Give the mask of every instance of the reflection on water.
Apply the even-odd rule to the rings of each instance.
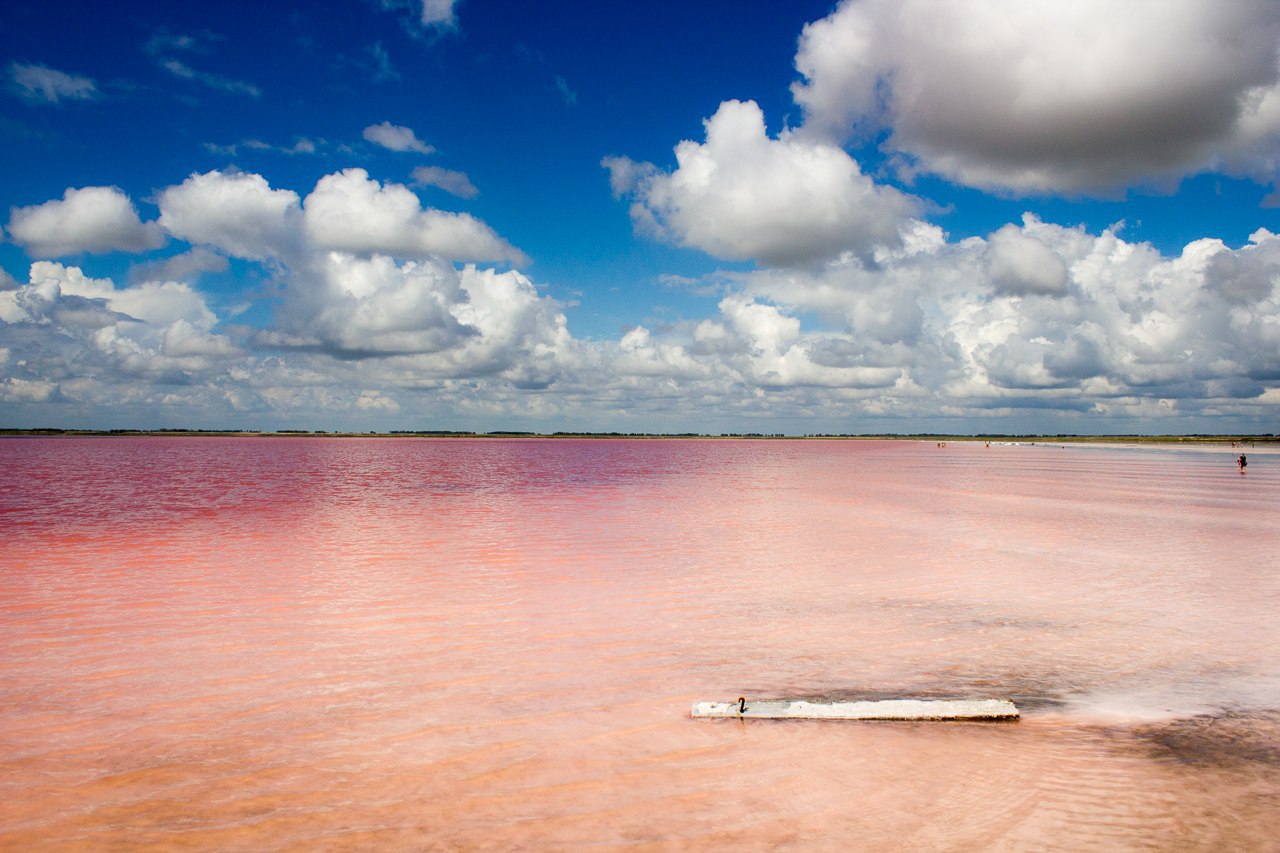
[[[974,849],[1276,849],[1280,790],[1280,457],[1253,449],[1247,476],[1236,472],[1233,452],[890,442],[29,438],[0,440],[0,848],[90,847],[514,849],[528,847]],[[1013,697],[1025,715],[1015,724],[737,722],[689,720],[690,702],[740,696],[849,699],[907,696]]]

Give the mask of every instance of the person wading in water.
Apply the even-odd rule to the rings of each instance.
[[[1237,459],[1237,464],[1240,471],[1244,473],[1247,463],[1246,455],[1242,453]]]

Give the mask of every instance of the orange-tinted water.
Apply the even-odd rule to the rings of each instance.
[[[0,439],[0,848],[379,849],[856,849],[879,850],[1280,849],[1280,456],[1251,451],[1247,475],[1235,471],[1234,452],[891,442],[207,438]],[[1009,696],[1025,710],[1022,721],[1004,724],[692,721],[690,702],[738,697]]]

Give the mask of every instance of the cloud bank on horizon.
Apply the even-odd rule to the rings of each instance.
[[[546,78],[506,110],[521,156],[465,161],[495,62],[483,2],[383,2],[351,10],[381,38],[320,59],[330,77],[303,94],[319,107],[360,80],[377,96],[341,99],[347,136],[301,125],[267,143],[268,120],[220,123],[220,140],[177,133],[158,159],[175,164],[231,154],[233,163],[135,175],[127,158],[114,173],[93,162],[93,138],[81,140],[84,165],[47,166],[44,198],[11,199],[0,261],[0,426],[224,426],[335,429],[568,429],[731,432],[1274,432],[1280,404],[1280,222],[1274,221],[1280,148],[1280,7],[1266,1],[1048,0],[848,0],[780,37],[794,48],[792,76],[759,81],[760,94],[727,92],[704,108],[701,138],[668,137],[669,163],[615,147],[590,149],[566,127],[591,108],[611,116],[608,92],[526,31],[510,53]],[[95,133],[164,87],[183,84],[182,103],[221,98],[255,103],[272,101],[276,65],[218,59],[237,35],[156,22],[136,50],[164,75],[133,81],[35,55],[10,63],[0,134],[35,145],[51,136]],[[621,252],[652,252],[662,276],[621,279],[579,235],[596,226],[569,220],[554,193],[585,173],[626,234]],[[1200,209],[1185,187],[1208,183],[1244,197],[1233,243],[1205,231],[1176,245],[1131,236],[1126,216],[1158,206],[1195,228]],[[438,69],[442,53],[474,62],[450,80],[465,104],[447,118],[457,137],[390,111],[425,83],[396,70],[389,47]],[[630,311],[611,334],[575,334],[574,324],[607,299]],[[1021,214],[954,236],[946,227],[991,204]],[[1101,228],[1048,215],[1065,209],[1109,218]],[[299,51],[333,35],[297,24]],[[542,282],[532,277],[546,265],[574,279]],[[538,195],[506,189],[539,178]]]

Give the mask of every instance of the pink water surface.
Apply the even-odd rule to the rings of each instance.
[[[1280,455],[1253,449],[1245,476],[1233,466],[1235,451],[850,441],[219,438],[0,438],[0,847],[7,849],[852,849],[879,850],[1280,849]],[[736,698],[1009,697],[1025,711],[1016,724],[693,721],[690,702]]]

